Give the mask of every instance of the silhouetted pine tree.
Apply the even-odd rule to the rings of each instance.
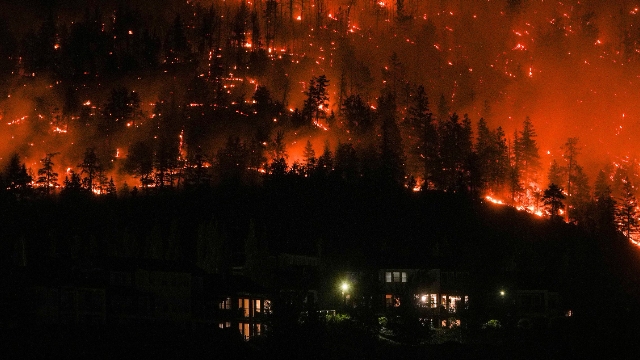
[[[622,197],[617,201],[616,218],[617,228],[622,232],[625,237],[630,238],[632,234],[638,227],[637,200],[635,196],[635,189],[627,176],[624,181]]]
[[[59,187],[58,181],[58,173],[53,171],[53,165],[55,165],[52,160],[53,157],[59,153],[47,153],[45,157],[40,160],[42,167],[37,171],[38,177],[36,181],[42,191],[46,196],[53,192]]]
[[[552,183],[544,192],[542,199],[543,203],[550,215],[552,220],[560,219],[560,210],[565,208],[565,206],[562,201],[565,199],[562,189],[555,184]]]

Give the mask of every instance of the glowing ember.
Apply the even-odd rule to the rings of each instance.
[[[28,118],[28,116],[24,116],[20,118],[19,118],[7,123],[7,125],[14,125],[22,123],[24,120]]]

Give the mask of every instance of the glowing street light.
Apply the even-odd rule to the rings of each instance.
[[[340,287],[342,291],[343,295],[344,295],[345,292],[348,291],[349,287],[349,284],[345,282],[343,282]]]
[[[502,305],[504,308],[505,301],[506,291],[504,290],[500,290],[499,293]]]
[[[340,286],[341,291],[343,299],[344,305],[346,308],[346,294],[350,287],[349,283],[345,282],[343,282]]]

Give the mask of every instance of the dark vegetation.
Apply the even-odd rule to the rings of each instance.
[[[220,344],[225,350],[248,355],[259,353],[288,354],[293,357],[314,354],[338,358],[349,358],[359,353],[366,358],[375,358],[385,354],[463,354],[477,358],[487,355],[507,357],[517,353],[528,359],[531,352],[561,358],[622,347],[633,351],[634,322],[639,318],[635,307],[638,300],[637,251],[622,235],[596,236],[570,224],[541,219],[509,207],[485,203],[465,196],[434,191],[417,193],[401,188],[352,187],[343,183],[319,184],[292,183],[282,179],[264,187],[223,186],[147,196],[140,194],[123,198],[82,195],[5,203],[2,216],[2,260],[5,264],[37,266],[55,261],[76,262],[96,262],[108,256],[148,259],[182,260],[221,272],[229,271],[232,264],[242,264],[247,251],[246,240],[252,231],[269,253],[287,252],[317,255],[337,269],[383,267],[391,262],[427,267],[449,266],[470,271],[474,280],[469,291],[474,301],[466,317],[466,325],[455,334],[441,334],[444,344],[407,347],[378,340],[375,329],[364,325],[373,314],[353,314],[353,320],[323,323],[276,320],[285,314],[274,309],[274,332],[245,344],[224,341],[226,335],[213,331],[193,332],[174,329],[154,329],[128,336],[126,332],[110,328],[79,333],[72,329],[41,329],[45,348],[31,347],[27,336],[14,344],[27,346],[30,353],[51,350],[46,341],[61,352],[67,346],[92,353],[105,344],[126,342],[118,351],[145,354],[162,352],[195,354]],[[575,312],[573,318],[562,318],[522,329],[515,318],[494,330],[483,330],[482,325],[491,318],[501,316],[491,304],[497,287],[524,280],[561,292],[566,308]],[[233,259],[226,261],[214,256],[209,264],[203,264],[202,241],[210,241]],[[98,347],[87,348],[83,339]]]

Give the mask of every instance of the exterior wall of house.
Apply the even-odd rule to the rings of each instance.
[[[244,293],[222,299],[219,303],[219,309],[222,316],[218,317],[218,327],[222,329],[229,328],[236,328],[246,341],[254,337],[263,334],[265,330],[265,319],[271,312],[271,302],[264,295],[258,296],[255,294]]]
[[[468,272],[445,271],[438,269],[425,270],[419,269],[381,269],[379,273],[379,282],[384,295],[384,306],[388,311],[400,307],[403,303],[408,302],[414,307],[418,309],[424,321],[430,323],[433,327],[449,326],[460,323],[459,315],[461,311],[468,309],[469,297],[466,292]]]

